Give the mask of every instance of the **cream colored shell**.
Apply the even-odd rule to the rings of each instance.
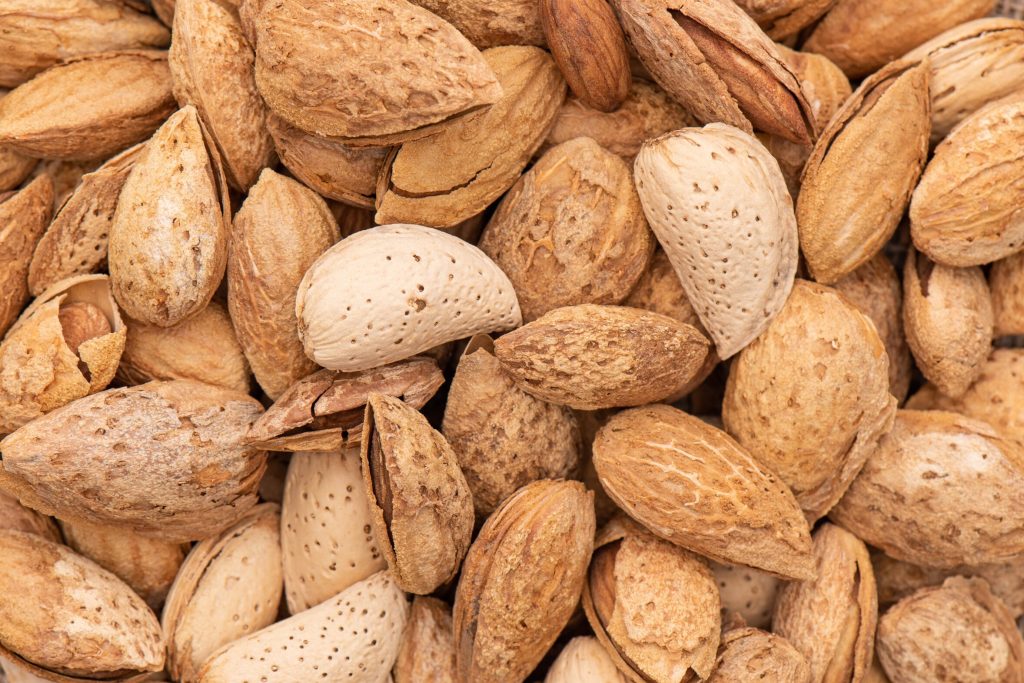
[[[567,643],[549,669],[544,683],[626,683],[625,677],[619,672],[610,656],[597,639],[591,636],[578,636]]]

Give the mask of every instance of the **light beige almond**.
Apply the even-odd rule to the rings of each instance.
[[[758,683],[771,680],[793,683],[812,683],[814,679],[806,657],[783,637],[754,628],[740,628],[730,630],[723,634],[715,669],[707,683]]]
[[[416,596],[413,600],[401,647],[392,672],[393,683],[456,683],[455,654],[451,611],[447,604],[435,598]]]
[[[548,670],[544,683],[626,683],[626,678],[615,665],[612,658],[598,640],[592,636],[577,636],[566,644]]]
[[[1024,254],[1018,253],[996,261],[989,272],[989,285],[993,312],[994,326],[993,332],[996,337],[1024,334]]]
[[[544,47],[545,41],[538,3],[534,0],[495,0],[485,3],[478,0],[414,0],[415,4],[424,7],[452,24],[475,45],[481,49],[502,45],[534,45]]]
[[[30,295],[27,278],[31,256],[51,217],[53,197],[53,185],[48,176],[39,176],[18,192],[0,194],[0,337],[4,335],[17,318]]]

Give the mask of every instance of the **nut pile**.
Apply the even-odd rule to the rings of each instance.
[[[0,0],[0,681],[235,683],[1024,683],[1024,384],[1024,21],[991,15],[995,0]]]

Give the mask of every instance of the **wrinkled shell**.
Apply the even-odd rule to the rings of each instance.
[[[53,197],[53,185],[48,176],[40,176],[14,194],[0,194],[0,338],[17,319],[29,296],[27,277],[31,256],[51,217]]]
[[[527,323],[559,307],[585,303],[616,304],[624,299],[646,269],[655,243],[643,214],[629,167],[621,158],[605,150],[588,138],[577,138],[549,150],[505,195],[481,236],[479,247],[510,277]]]
[[[755,138],[725,124],[712,124],[700,129],[677,131],[645,144],[635,162],[636,182],[645,214],[681,281],[688,298],[715,343],[718,355],[725,360],[738,352],[765,329],[787,299],[797,270],[798,250],[797,225],[787,187],[776,161]],[[694,179],[690,182],[680,182],[680,178]]]
[[[791,492],[774,474],[763,468],[726,433],[670,406],[654,405],[621,412],[600,429],[594,442],[594,463],[605,491],[622,509],[654,533],[678,545],[716,560],[756,567],[783,577],[804,579],[814,577],[808,527]]]
[[[898,412],[893,430],[880,443],[853,484],[831,514],[833,520],[891,557],[920,565],[937,568],[1006,562],[1024,553],[1024,451],[1018,443],[1002,439],[988,424],[951,413],[935,411],[922,412],[906,410]]]
[[[765,572],[748,567],[724,565],[712,562],[710,566],[717,583],[724,613],[738,613],[749,626],[761,629],[769,628],[777,594],[781,584],[779,579]]]
[[[276,399],[292,384],[317,369],[315,364],[306,357],[299,339],[295,307],[296,292],[305,273],[318,257],[339,239],[338,227],[322,199],[298,183],[267,169],[262,173],[235,217],[227,264],[228,305],[238,337],[259,384],[272,399]]]
[[[527,485],[504,501],[483,525],[464,562],[453,609],[453,623],[459,680],[472,680],[476,683],[495,683],[523,679],[539,663],[573,613],[580,596],[594,543],[595,523],[592,496],[580,482],[543,480]]]
[[[262,409],[257,401],[244,394],[184,380],[151,383],[127,389],[112,389],[86,397],[38,418],[1,441],[3,455],[0,486],[19,497],[25,505],[66,520],[121,525],[153,538],[176,542],[204,538],[232,524],[256,502],[256,490],[265,465],[265,453],[241,446],[241,438]]]
[[[738,5],[754,19],[771,38],[778,40],[791,36],[816,21],[834,5],[837,0],[739,0]]]
[[[56,543],[62,542],[61,533],[54,521],[50,518],[20,504],[16,498],[0,490],[0,530],[20,531],[28,533],[33,533]]]
[[[566,85],[550,55],[537,47],[511,46],[488,49],[483,56],[497,75],[504,93],[500,100],[480,114],[451,124],[430,137],[404,144],[391,153],[379,178],[376,195],[376,223],[415,223],[445,228],[450,227],[481,212],[515,183],[530,159],[546,138],[548,130],[564,100]]]
[[[723,635],[715,670],[706,683],[759,683],[766,680],[785,681],[789,683],[811,683],[817,679],[813,677],[807,659],[785,638],[753,628],[732,629]]]
[[[579,636],[568,642],[551,665],[543,683],[626,683],[626,678],[616,667],[611,657],[597,639],[591,636]]]
[[[477,248],[456,237],[426,227],[400,224],[376,227],[347,237],[319,257],[302,278],[296,299],[299,334],[309,358],[327,368],[351,372],[372,368],[417,354],[444,343],[482,332],[503,331],[521,325],[521,312],[512,285],[498,267]]]
[[[798,279],[788,302],[766,331],[740,354],[731,367],[721,413],[726,430],[756,458],[791,488],[809,520],[819,519],[838,501],[892,422],[897,400],[889,393],[888,362],[885,349],[871,321],[832,289]],[[774,419],[784,413],[786,420]]]
[[[417,596],[413,600],[405,632],[402,637],[402,644],[392,672],[394,683],[456,683],[455,654],[451,611],[447,604],[434,598]]]
[[[1018,253],[995,262],[989,273],[989,283],[994,323],[994,333],[996,337],[1024,334],[1024,254]]]
[[[424,7],[452,24],[475,45],[481,49],[502,45],[545,45],[545,38],[542,28],[538,0],[494,0],[484,3],[479,0],[414,0],[415,4]]]
[[[921,373],[944,394],[954,398],[961,396],[979,375],[991,349],[993,330],[993,312],[987,283],[981,268],[954,268],[934,263],[926,256],[912,250],[908,255],[904,270],[904,299],[903,316],[907,342]]]

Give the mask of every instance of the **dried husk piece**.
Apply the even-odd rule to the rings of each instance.
[[[448,21],[480,49],[504,45],[533,45],[543,47],[546,43],[541,22],[539,4],[536,0],[494,0],[486,3],[479,0],[413,0],[415,4],[420,5]]]
[[[737,4],[755,20],[772,39],[779,40],[792,36],[816,21],[831,9],[837,0],[740,0]]]
[[[53,185],[48,176],[39,176],[22,189],[12,193],[0,193],[0,337],[6,332],[17,318],[29,296],[27,276],[32,253],[50,220],[53,200]]]
[[[502,85],[503,95],[495,104],[480,114],[451,124],[429,137],[404,144],[390,153],[379,178],[376,196],[376,220],[379,224],[405,222],[437,227],[450,227],[479,213],[511,187],[542,143],[565,97],[566,84],[549,54],[538,48],[523,46],[491,48],[482,54]]]
[[[9,530],[33,533],[56,543],[62,543],[61,533],[55,522],[51,518],[20,504],[16,498],[0,490],[0,530]]]
[[[785,681],[789,683],[812,683],[815,679],[805,656],[783,637],[754,628],[735,628],[723,633],[715,669],[706,683],[756,683],[766,680]]]
[[[860,681],[872,662],[878,612],[877,595],[873,569],[866,546],[856,536],[837,526],[825,522],[815,533],[813,551],[817,568],[817,579],[785,584],[779,592],[773,620],[773,631],[786,639],[808,659],[812,681]]]
[[[1018,253],[996,261],[989,272],[989,284],[994,320],[994,337],[1024,334],[1024,254]]]
[[[818,140],[805,168],[796,208],[801,248],[813,279],[830,285],[873,257],[894,234],[927,159],[930,124],[929,72],[927,63],[902,61],[891,63],[864,81],[833,117]]]
[[[62,281],[50,288],[31,304],[11,329],[0,346],[0,435],[10,433],[34,419],[79,398],[103,390],[112,381],[125,345],[126,330],[110,292],[109,279],[104,275],[87,275]]]
[[[416,596],[413,600],[398,656],[392,671],[393,683],[456,683],[455,651],[451,611],[448,605],[435,598]]]

